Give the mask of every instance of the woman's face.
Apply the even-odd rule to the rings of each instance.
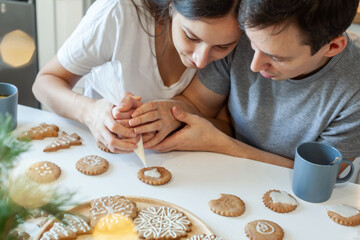
[[[221,59],[228,55],[235,47],[241,35],[237,20],[232,14],[230,14],[220,18],[206,18],[198,20],[189,20],[179,13],[175,11],[172,21],[172,41],[183,63],[186,67],[198,69],[204,68],[208,64],[213,61]]]

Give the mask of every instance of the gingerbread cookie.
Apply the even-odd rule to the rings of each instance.
[[[182,213],[172,208],[163,206],[161,207],[149,207],[140,211],[137,218],[135,218],[134,222],[135,226],[135,230],[138,232],[138,236],[142,239],[171,239],[175,240],[180,238],[185,237],[190,230],[191,223],[189,219]]]
[[[49,226],[51,227],[50,228],[44,232],[40,239],[41,240],[50,240],[72,239],[76,239],[77,236],[75,232],[68,228],[67,227],[64,223],[58,222],[54,222],[54,224]]]
[[[99,229],[103,229],[105,232],[108,225],[107,226],[105,216],[112,214],[119,214],[131,218],[137,217],[137,207],[135,202],[129,200],[122,196],[116,195],[114,196],[109,196],[96,199],[90,202],[91,206],[90,210],[91,218],[91,226],[94,227],[96,226]]]
[[[273,211],[280,213],[287,213],[292,211],[296,209],[298,204],[298,203],[295,198],[286,192],[285,191],[273,190],[269,190],[269,191],[265,193],[263,197],[263,201],[264,205]]]
[[[49,183],[55,181],[61,174],[61,169],[54,163],[47,161],[40,161],[42,162],[37,162],[33,164],[27,169],[26,174],[30,179],[38,183]]]
[[[213,200],[209,201],[209,204],[210,210],[217,214],[224,216],[228,216],[232,217],[239,216],[243,214],[245,210],[245,205],[243,201],[238,197],[234,195],[226,194],[220,194],[220,198],[218,199]]]
[[[59,137],[54,140],[51,144],[46,147],[45,148],[43,151],[46,152],[56,151],[60,149],[65,149],[70,147],[71,146],[76,145],[80,145],[82,144],[80,136],[79,136],[75,133],[69,135],[65,132],[60,132]]]
[[[327,213],[330,218],[337,223],[342,225],[349,226],[355,226],[360,225],[360,210],[354,207],[344,204],[340,204],[342,205],[335,206],[328,209]]]
[[[152,185],[161,185],[166,183],[170,181],[172,176],[170,172],[166,169],[163,167],[146,167],[148,168],[143,168],[139,170],[138,174],[138,178],[145,183]]]
[[[38,126],[31,128],[30,129],[23,132],[17,137],[20,140],[28,139],[33,140],[35,139],[38,140],[48,137],[57,137],[59,129],[58,126],[52,124],[50,125],[43,123]]]
[[[222,240],[222,238],[215,236],[217,235],[212,235],[200,234],[202,235],[197,235],[190,237],[192,238],[186,239],[189,240]]]
[[[99,156],[95,155],[88,155],[90,156],[86,156],[77,161],[76,165],[76,169],[82,173],[86,175],[99,175],[105,172],[108,168],[108,161],[105,159]]]
[[[91,229],[86,219],[83,218],[79,216],[70,214],[64,214],[63,220],[62,221],[66,226],[67,229],[69,229],[77,235],[77,236],[90,233],[91,231]]]
[[[99,142],[97,142],[97,146],[99,149],[108,153],[114,153],[110,151],[103,143]]]
[[[246,224],[245,228],[245,232],[247,236],[250,240],[282,240],[284,236],[284,232],[282,228],[277,224],[271,221],[265,220],[256,220]]]

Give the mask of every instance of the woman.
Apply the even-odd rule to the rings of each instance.
[[[90,89],[86,85],[85,96],[74,93],[71,89],[79,80],[83,76],[89,73],[93,67],[99,66],[107,62],[117,60],[121,62],[126,91],[142,97],[143,102],[170,98],[182,92],[190,82],[195,73],[195,69],[203,68],[210,62],[223,58],[233,50],[241,34],[237,22],[237,14],[240,0],[97,0],[90,8],[74,32],[60,49],[55,57],[41,69],[33,86],[33,91],[37,99],[43,104],[57,113],[68,118],[74,119],[87,125],[97,141],[104,143],[112,152],[129,151],[136,148],[136,133],[123,122],[115,121],[112,115],[113,105],[104,99],[96,99],[96,89]],[[123,136],[121,140],[117,135]]]

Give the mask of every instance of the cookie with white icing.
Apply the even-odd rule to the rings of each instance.
[[[50,226],[50,229],[46,230],[42,235],[40,239],[41,240],[52,240],[71,239],[76,239],[77,236],[75,232],[68,228],[67,227],[64,223],[60,222],[54,222],[54,224]]]
[[[197,235],[190,237],[192,238],[186,239],[189,240],[222,240],[222,238],[215,235],[211,235],[201,234],[202,235]]]
[[[91,229],[87,220],[87,219],[84,218],[80,216],[69,214],[64,214],[64,216],[62,220],[62,222],[66,225],[67,229],[69,229],[77,235],[77,236],[90,233],[91,231]]]
[[[190,229],[191,223],[189,219],[182,213],[173,208],[163,206],[161,207],[149,207],[140,211],[137,217],[134,219],[135,229],[138,232],[138,236],[142,239],[160,240],[166,239],[170,239],[174,240],[179,239],[186,236]]]
[[[344,204],[328,208],[327,213],[330,218],[337,223],[342,225],[349,226],[355,226],[360,225],[360,210],[357,208]]]
[[[99,175],[103,173],[108,169],[108,165],[109,165],[107,160],[99,156],[95,155],[89,155],[84,157],[77,161],[76,165],[76,169],[80,172],[86,175]]]
[[[38,126],[31,128],[21,133],[17,138],[20,140],[28,139],[31,140],[39,140],[43,139],[47,137],[57,137],[58,135],[59,127],[55,125],[51,124],[49,125],[45,123],[43,123]]]
[[[228,194],[220,194],[220,198],[209,201],[209,204],[210,210],[217,214],[224,216],[233,217],[239,216],[243,214],[245,210],[245,203],[238,197],[234,195]]]
[[[60,132],[59,136],[50,144],[43,149],[44,152],[49,152],[56,151],[60,149],[66,149],[70,147],[71,146],[77,145],[81,145],[82,144],[81,139],[81,137],[75,133],[74,133],[70,135],[65,132]]]
[[[38,183],[49,183],[54,181],[59,178],[61,174],[61,170],[59,166],[58,166],[54,163],[47,161],[41,161],[33,164],[27,169],[26,174],[30,179]]]
[[[101,221],[105,221],[104,217],[113,214],[117,214],[128,217],[132,219],[137,216],[137,212],[138,210],[135,202],[127,199],[123,196],[116,195],[114,196],[109,196],[95,199],[90,202],[91,207],[89,211],[91,218],[91,226],[94,227],[98,224],[102,225],[106,228],[106,224]]]
[[[166,183],[170,181],[172,176],[170,172],[166,169],[163,167],[146,167],[148,168],[143,168],[138,171],[138,178],[145,183],[152,185],[161,185]]]
[[[256,220],[246,224],[245,229],[246,236],[251,240],[282,240],[284,237],[284,232],[282,228],[277,224],[271,221],[265,220]]]
[[[263,201],[264,205],[273,211],[280,213],[287,213],[292,211],[296,209],[298,204],[297,200],[291,195],[289,194],[285,191],[274,190],[270,190],[264,194],[263,197]]]

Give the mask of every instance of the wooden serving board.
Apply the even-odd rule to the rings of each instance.
[[[173,208],[185,214],[192,224],[190,227],[191,231],[187,234],[186,238],[181,238],[181,240],[187,239],[195,235],[205,234],[210,235],[214,234],[208,226],[200,219],[190,212],[172,203],[167,202],[162,200],[144,197],[132,196],[124,196],[128,199],[136,203],[139,211],[145,208],[153,206],[158,207],[164,206]],[[90,202],[87,202],[70,209],[70,212],[73,213],[81,214],[85,216],[89,217]],[[76,238],[79,240],[92,240],[96,239],[90,235],[83,235]]]

